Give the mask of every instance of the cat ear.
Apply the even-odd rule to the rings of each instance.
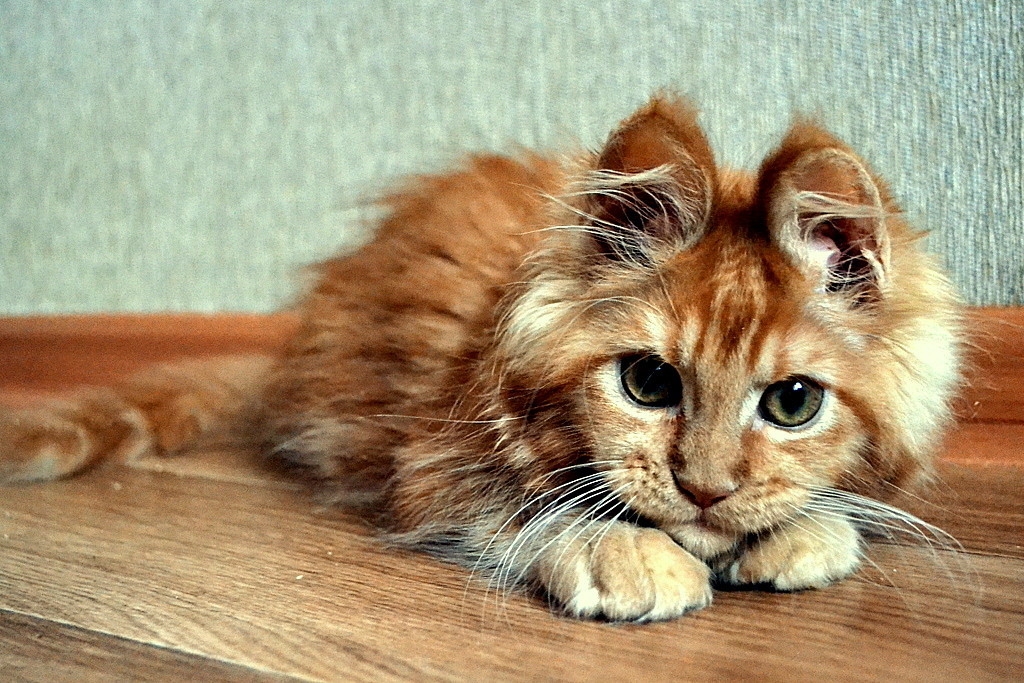
[[[811,123],[801,121],[791,129],[779,147],[762,165],[759,177],[759,195],[772,239],[808,275],[819,280],[823,292],[849,292],[859,299],[878,294],[885,289],[889,267],[890,239],[885,218],[892,203],[884,186],[873,178],[859,159],[841,142],[825,130]]]
[[[580,183],[580,195],[587,198],[586,213],[591,221],[592,232],[603,253],[614,258],[636,260],[650,258],[660,249],[679,249],[689,247],[703,234],[714,199],[716,184],[716,169],[712,152],[705,136],[696,121],[697,113],[694,107],[673,95],[659,95],[621,124],[611,135],[600,155],[595,168]]]

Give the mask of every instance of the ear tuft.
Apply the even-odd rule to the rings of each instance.
[[[802,120],[792,128],[776,151],[762,165],[759,180],[759,195],[770,234],[776,245],[813,278],[824,292],[853,294],[856,303],[881,294],[887,283],[890,243],[886,222],[891,203],[884,188],[845,144],[815,124]]]
[[[624,173],[640,173],[660,166],[679,164],[681,155],[714,179],[715,165],[714,156],[707,139],[697,121],[698,111],[692,104],[676,95],[661,93],[653,97],[648,104],[623,121],[611,135],[598,161],[598,168]]]
[[[691,104],[674,95],[660,94],[623,122],[610,136],[597,161],[596,168],[578,183],[578,194],[589,197],[587,211],[593,219],[595,234],[603,253],[636,261],[653,246],[662,245],[684,248],[700,238],[710,213],[717,185],[714,158],[706,137],[697,122],[697,111]]]

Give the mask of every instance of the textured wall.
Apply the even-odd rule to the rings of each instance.
[[[0,0],[0,313],[118,310],[269,310],[287,300],[298,266],[361,237],[359,201],[400,174],[430,169],[471,148],[511,149],[514,142],[563,148],[575,141],[592,146],[655,87],[670,85],[697,97],[722,160],[753,166],[783,130],[794,110],[816,112],[888,177],[914,221],[933,231],[932,241],[973,303],[1024,304],[1024,203],[1022,187],[1024,68],[1024,11],[1017,0],[950,2],[692,0],[687,2],[474,1],[220,2],[208,0],[69,0],[59,3]]]

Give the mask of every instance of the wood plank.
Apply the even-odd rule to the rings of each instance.
[[[951,539],[928,534],[937,545],[954,540],[972,554],[1000,555],[1024,560],[1024,471],[1019,462],[1009,465],[998,463],[966,464],[958,462],[944,461],[939,463],[937,480],[918,496],[902,498],[898,505],[951,535]],[[902,536],[902,542],[910,542],[908,537]]]
[[[225,442],[209,441],[190,446],[186,451],[169,456],[161,455],[146,455],[126,464],[130,469],[154,472],[163,472],[181,476],[200,477],[215,480],[249,485],[270,486],[301,491],[305,486],[294,479],[283,476],[279,469],[272,466],[256,450],[239,448]],[[108,468],[115,479],[126,466],[118,463],[107,463],[103,467]]]
[[[517,595],[499,601],[461,571],[420,555],[384,550],[355,519],[333,511],[311,512],[308,501],[294,491],[123,469],[114,488],[110,470],[51,485],[8,489],[0,503],[0,608],[257,669],[320,679],[466,679],[499,678],[616,679],[642,675],[648,679],[764,677],[769,679],[810,680],[826,676],[856,679],[933,679],[997,680],[1012,677],[1024,655],[1024,563],[1016,558],[974,555],[966,572],[947,553],[934,555],[923,549],[879,546],[872,556],[884,573],[870,572],[826,590],[792,594],[721,592],[710,609],[674,622],[641,626],[617,626],[560,619],[535,600]]]
[[[278,681],[294,680],[174,651],[15,613],[0,611],[0,679],[12,682],[50,683],[55,680],[76,681],[177,680],[189,679],[207,682]]]

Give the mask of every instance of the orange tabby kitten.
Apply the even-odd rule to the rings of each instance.
[[[843,143],[815,125],[799,122],[754,175],[719,168],[688,104],[660,95],[614,130],[603,150],[567,162],[540,156],[470,158],[462,171],[422,179],[386,201],[390,209],[374,240],[356,253],[327,261],[301,305],[302,327],[278,360],[246,359],[161,369],[112,389],[91,391],[71,402],[2,417],[0,424],[0,480],[46,479],[71,473],[107,456],[174,450],[189,438],[226,421],[248,424],[271,456],[301,467],[339,499],[360,495],[371,500],[386,538],[486,573],[501,588],[538,587],[572,615],[620,620],[664,620],[710,604],[712,581],[793,589],[824,586],[856,571],[862,552],[859,526],[904,515],[880,500],[927,475],[960,368],[960,310],[951,286],[920,247],[885,187]]]

